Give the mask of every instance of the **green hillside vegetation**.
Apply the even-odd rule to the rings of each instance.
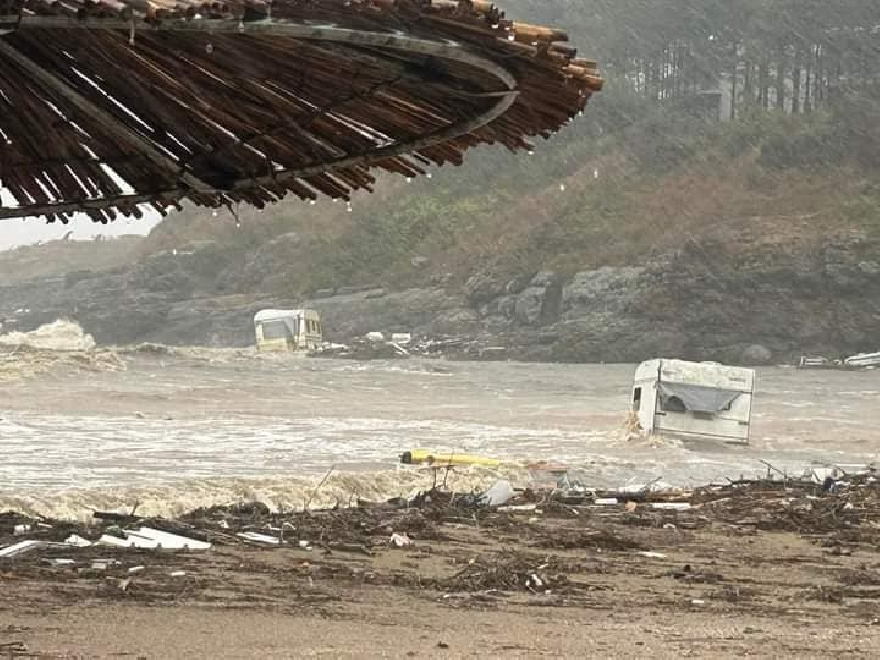
[[[272,264],[283,264],[283,274],[262,272],[263,286],[284,293],[366,284],[396,287],[436,282],[460,283],[477,270],[492,270],[509,276],[548,268],[565,273],[607,265],[634,264],[710,234],[737,236],[747,224],[751,243],[735,242],[730,249],[747,249],[757,241],[807,247],[825,235],[856,229],[873,233],[880,230],[880,90],[879,34],[851,29],[853,25],[880,25],[880,11],[872,3],[850,0],[831,2],[704,2],[672,0],[651,4],[621,1],[530,3],[519,0],[507,4],[515,17],[566,26],[584,54],[597,57],[609,80],[605,90],[594,98],[585,115],[528,155],[487,148],[472,152],[462,168],[443,168],[412,182],[389,176],[380,181],[376,195],[357,195],[350,204],[323,199],[314,206],[287,200],[261,213],[242,209],[237,221],[230,213],[183,212],[158,226],[142,249],[154,252],[208,237],[218,265],[246,270],[253,254],[277,236],[295,233],[297,239],[277,244]],[[702,93],[727,86],[731,101],[717,112],[707,112]]]

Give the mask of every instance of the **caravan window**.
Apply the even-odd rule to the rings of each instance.
[[[719,412],[729,410],[734,400],[740,396],[740,392],[736,391],[682,383],[668,383],[662,382],[658,383],[662,410],[669,412],[685,412],[717,414]]]
[[[641,394],[641,387],[637,387],[634,389],[633,402],[633,411],[640,411]]]
[[[670,412],[685,412],[687,409],[682,399],[676,396],[669,396],[661,399],[661,407],[663,411]]]
[[[267,340],[286,339],[290,338],[290,333],[286,324],[280,320],[270,321],[261,323],[263,338]]]

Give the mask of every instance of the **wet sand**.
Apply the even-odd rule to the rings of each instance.
[[[378,592],[372,601],[331,619],[323,616],[257,611],[223,611],[179,608],[99,607],[78,606],[49,617],[17,618],[13,628],[22,632],[0,633],[0,649],[6,639],[26,640],[28,648],[43,650],[29,658],[212,658],[221,659],[272,658],[558,658],[562,657],[665,658],[697,657],[714,658],[764,657],[775,658],[872,657],[880,638],[877,627],[830,617],[824,612],[809,613],[796,622],[772,621],[757,615],[664,612],[660,607],[650,612],[626,606],[622,612],[594,611],[535,612],[537,608],[512,608],[509,612],[451,610],[438,605],[401,601],[397,594]],[[821,625],[809,619],[814,616],[822,619]]]

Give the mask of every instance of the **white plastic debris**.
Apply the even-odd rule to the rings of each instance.
[[[595,504],[600,505],[615,505],[619,503],[618,498],[611,497],[609,498],[596,498],[594,501]]]
[[[394,533],[391,537],[389,542],[391,546],[398,547],[403,547],[408,546],[412,544],[412,542],[406,534],[400,534]]]
[[[14,526],[13,532],[14,536],[19,536],[31,531],[33,527],[29,524],[19,524]]]
[[[51,567],[67,566],[75,564],[75,560],[68,558],[42,558],[40,562]]]
[[[335,351],[348,350],[349,348],[348,344],[336,343],[329,342],[322,344],[321,349],[328,351]]]
[[[619,486],[613,489],[617,492],[622,493],[632,493],[634,494],[648,492],[669,491],[676,490],[673,485],[659,479],[647,484],[631,484]]]
[[[237,536],[247,541],[271,545],[280,545],[280,540],[276,537],[249,531],[250,532],[241,532]]]
[[[167,549],[206,550],[212,547],[211,543],[197,540],[182,536],[146,527],[142,527],[136,532],[128,532],[129,537],[136,536],[157,542],[160,548]]]
[[[186,571],[175,571],[170,574],[171,577],[181,577],[186,575]]]
[[[157,541],[138,536],[130,535],[125,539],[110,535],[104,533],[98,541],[97,545],[114,547],[127,548],[156,549],[160,546]]]
[[[500,506],[505,504],[514,495],[510,482],[505,480],[498,480],[483,496],[480,502],[488,506]]]
[[[206,550],[213,546],[209,543],[146,527],[142,527],[136,531],[125,531],[126,538],[121,538],[105,534],[98,540],[97,545],[132,548],[178,550]]]
[[[119,563],[117,560],[110,558],[100,558],[98,559],[94,559],[91,564],[91,568],[94,570],[106,570],[113,566],[117,565]]]
[[[843,472],[838,467],[813,467],[812,468],[805,470],[803,477],[810,478],[817,483],[822,483],[829,478],[836,480],[843,476]]]
[[[306,540],[300,540],[298,544],[299,548],[304,549],[311,549],[310,542]]]
[[[44,546],[45,542],[37,540],[25,540],[13,545],[0,549],[0,558],[11,558],[31,551]]]
[[[67,538],[64,542],[65,545],[76,547],[90,547],[92,544],[92,542],[78,535],[74,534]]]
[[[657,558],[661,559],[667,557],[667,555],[662,553],[650,551],[643,551],[638,553],[644,557],[653,558]]]
[[[408,345],[411,341],[411,333],[391,333],[391,341],[397,344],[404,345]]]
[[[651,505],[652,509],[675,510],[685,510],[691,508],[691,504],[688,502],[656,502]]]
[[[382,333],[377,331],[373,331],[365,334],[365,339],[371,342],[384,342],[384,337]]]
[[[142,565],[138,565],[140,566],[136,566],[129,568],[127,572],[130,574],[135,574],[143,572],[146,568]]]

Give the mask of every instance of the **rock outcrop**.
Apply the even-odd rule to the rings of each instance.
[[[838,355],[880,348],[880,240],[853,233],[810,250],[773,247],[736,250],[723,241],[685,244],[681,249],[638,265],[585,269],[568,276],[546,270],[504,278],[490,271],[476,273],[460,288],[439,282],[431,287],[391,291],[373,286],[320,291],[309,297],[270,297],[251,287],[263,281],[261,263],[277,263],[269,245],[254,252],[240,274],[217,258],[215,245],[150,256],[130,266],[102,272],[82,271],[0,288],[0,319],[5,331],[27,331],[60,318],[73,318],[101,344],[162,343],[244,347],[252,342],[252,316],[259,308],[308,305],[321,311],[328,338],[341,341],[375,330],[433,336],[456,334],[508,349],[485,355],[577,362],[631,362],[660,355],[751,364],[769,364],[793,359],[802,352]],[[295,234],[278,238],[274,249],[292,250],[300,241]]]

